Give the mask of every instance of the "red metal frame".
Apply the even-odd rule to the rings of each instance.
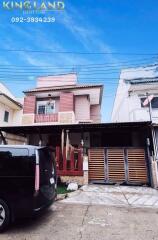
[[[83,176],[83,151],[80,149],[75,149],[75,150],[70,148],[70,160],[67,160],[66,157],[66,150],[64,147],[63,153],[63,157],[61,152],[61,148],[62,147],[58,146],[56,148],[56,154],[57,172],[58,176]],[[76,150],[78,152],[77,167],[75,167],[75,159],[74,154]],[[68,165],[69,162],[69,167]]]

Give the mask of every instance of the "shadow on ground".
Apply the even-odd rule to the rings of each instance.
[[[54,216],[54,212],[52,208],[49,208],[44,210],[36,216],[35,216],[28,218],[24,218],[16,220],[13,224],[12,222],[6,232],[4,232],[4,234],[7,233],[7,234],[21,231],[30,232],[28,231],[33,229],[36,230],[47,223],[50,219],[51,218]]]

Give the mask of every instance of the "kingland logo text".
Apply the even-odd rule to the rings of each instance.
[[[48,11],[59,10],[63,10],[65,9],[65,5],[64,1],[39,1],[41,2],[35,1],[3,1],[2,4],[3,9],[8,10],[31,10]]]

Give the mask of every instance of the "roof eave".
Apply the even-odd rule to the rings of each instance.
[[[16,101],[7,95],[3,93],[0,93],[1,96],[3,96],[13,103],[18,107],[21,109],[22,109],[23,105],[20,103]]]
[[[97,88],[98,87],[103,88],[103,84],[96,84],[98,85],[80,86],[73,86],[60,88],[59,86],[59,88],[57,87],[53,89],[53,86],[51,89],[51,87],[47,89],[39,89],[37,88],[33,90],[23,91],[24,94],[35,93],[45,92],[54,91],[68,90],[77,89],[93,88]]]

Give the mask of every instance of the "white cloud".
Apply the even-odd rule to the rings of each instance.
[[[60,19],[60,23],[64,25],[73,35],[84,47],[86,49],[89,51],[96,52],[105,52],[110,53],[106,56],[106,60],[107,58],[113,62],[117,61],[117,59],[113,56],[112,55],[113,49],[103,40],[102,39],[103,31],[102,29],[98,29],[94,27],[93,27],[92,23],[86,21],[86,17],[82,14],[84,13],[78,12],[74,7],[70,7],[68,11],[65,10],[65,11]]]

